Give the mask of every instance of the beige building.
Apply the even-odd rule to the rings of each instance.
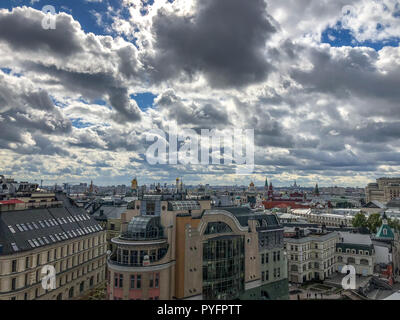
[[[236,208],[212,209],[210,200],[174,200],[162,195],[153,195],[137,200],[132,208],[122,215],[122,234],[111,241],[117,246],[108,259],[109,278],[107,297],[114,300],[143,299],[259,299],[263,296],[272,299],[287,297],[288,292],[285,257],[283,253],[283,230],[275,216],[262,213],[255,214],[249,208]],[[270,279],[266,280],[265,273],[268,269]],[[265,260],[268,253],[270,263]]]
[[[369,183],[365,190],[366,196],[366,201],[367,203],[375,200],[384,203],[386,203],[395,198],[400,198],[400,178],[380,178],[376,180],[376,183]]]
[[[41,208],[33,208],[15,211],[9,210],[0,213],[0,300],[14,300],[53,299],[61,300],[78,298],[105,281],[106,251],[106,235],[98,223],[83,210],[78,208],[61,194],[54,196],[53,206],[47,205]],[[42,274],[42,269],[45,265],[55,267],[55,290],[45,290],[42,286],[42,278],[46,273]]]
[[[335,254],[336,248],[336,244],[339,240],[339,232],[327,232],[322,230],[305,234],[303,229],[297,229],[293,234],[286,233],[284,241],[288,260],[288,265],[289,281],[293,283],[303,283],[312,280],[324,280],[332,275],[336,270],[335,266],[336,260]]]
[[[319,212],[312,209],[292,209],[291,214],[302,218],[308,222],[317,224],[322,225],[334,227],[342,227],[340,226],[348,227],[352,227],[352,223],[354,216],[349,214],[337,214],[325,212]]]

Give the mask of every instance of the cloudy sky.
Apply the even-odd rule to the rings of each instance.
[[[139,184],[158,181],[172,183],[177,176],[183,176],[186,183],[247,184],[252,180],[261,186],[266,176],[276,185],[290,185],[295,178],[300,185],[335,185],[362,186],[380,176],[400,176],[400,49],[400,2],[395,0],[77,0],[2,0],[0,6],[0,173],[30,181],[44,179],[44,184],[93,181],[99,185],[129,183],[131,177],[138,176]],[[255,130],[255,170],[252,176],[237,176],[234,165],[150,165],[146,160],[146,133],[153,129],[167,130],[171,125],[178,129],[212,129],[230,133],[234,128]],[[44,5],[53,5],[56,11],[56,30],[42,28]]]

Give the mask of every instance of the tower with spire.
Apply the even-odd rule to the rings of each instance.
[[[268,189],[268,198],[269,200],[273,200],[273,186],[271,181]]]
[[[318,186],[318,183],[317,183],[314,190],[314,195],[319,196],[320,194]]]
[[[131,182],[131,189],[133,190],[137,190],[138,188],[138,184],[137,177],[135,177]]]

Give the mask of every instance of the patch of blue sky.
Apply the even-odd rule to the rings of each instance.
[[[132,94],[130,95],[131,99],[135,100],[139,107],[142,111],[146,111],[148,108],[152,108],[154,104],[154,101],[157,96],[150,92],[142,92],[144,93],[140,93]]]
[[[108,34],[105,26],[106,26],[113,22],[111,16],[107,14],[108,8],[112,8],[114,11],[121,9],[122,0],[106,0],[95,2],[91,2],[83,0],[80,1],[52,0],[50,4],[48,0],[40,0],[33,2],[30,0],[2,0],[0,4],[0,8],[6,8],[10,10],[14,7],[25,6],[40,10],[46,5],[53,5],[57,13],[62,12],[70,14],[81,24],[82,28],[85,32],[91,32],[95,34]],[[97,19],[93,13],[97,12],[100,14],[103,22],[100,26],[97,22]],[[126,11],[122,9],[121,14],[126,15]]]
[[[19,78],[24,74],[15,72],[10,68],[6,67],[1,67],[3,68],[0,68],[1,71],[6,74],[9,75]]]
[[[335,27],[331,27],[326,29],[321,35],[321,43],[327,43],[334,47],[350,46],[353,47],[368,47],[372,48],[377,51],[381,50],[382,48],[387,46],[398,47],[400,41],[400,37],[394,38],[386,39],[382,41],[375,41],[369,40],[360,42],[352,34],[351,30],[342,28],[340,21]],[[377,30],[382,30],[383,26],[377,23]]]
[[[85,128],[95,125],[89,122],[82,121],[82,118],[76,118],[74,119],[70,119],[72,126],[76,128]]]
[[[8,68],[0,68],[1,71],[6,74],[10,75],[12,71],[12,69]]]

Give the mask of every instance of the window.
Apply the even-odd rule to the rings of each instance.
[[[8,227],[9,229],[13,234],[17,232],[15,230],[10,224]]]
[[[141,287],[141,275],[137,275],[137,288],[140,289]]]
[[[12,278],[12,283],[11,288],[13,291],[16,290],[16,281],[17,279],[16,278]]]
[[[131,289],[135,289],[135,275],[131,275],[130,278],[130,287]]]
[[[154,278],[154,274],[150,274],[149,277],[149,287],[152,288],[153,288],[154,283],[154,279],[152,278]]]
[[[19,250],[19,249],[17,245],[15,244],[17,243],[11,243],[11,246],[14,252],[20,251]]]
[[[69,291],[69,298],[73,298],[74,294],[74,289],[72,286]]]
[[[25,262],[25,268],[28,269],[29,267],[29,257],[26,257]]]
[[[17,272],[17,260],[12,260],[12,271],[11,269],[12,273]]]
[[[118,288],[118,276],[117,272],[114,276],[114,287],[117,288]]]
[[[123,286],[123,274],[119,274],[119,287],[122,288]]]
[[[159,286],[159,273],[156,273],[155,276],[155,288],[158,288]]]

